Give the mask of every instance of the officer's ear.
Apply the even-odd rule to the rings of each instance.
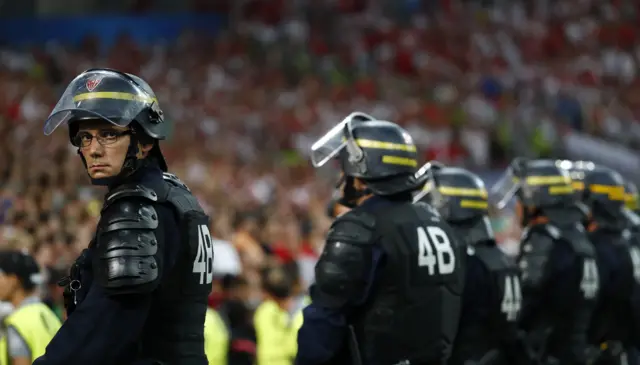
[[[137,155],[138,159],[143,159],[147,157],[150,151],[153,147],[155,145],[151,144],[143,144],[139,142],[138,145],[138,151]]]

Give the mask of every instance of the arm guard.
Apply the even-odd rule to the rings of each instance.
[[[94,270],[97,282],[110,294],[145,293],[153,291],[159,283],[158,242],[155,231],[158,227],[158,216],[153,204],[157,199],[155,192],[141,186],[125,185],[115,190],[106,198],[96,236],[96,251],[93,262]]]
[[[355,211],[350,211],[337,219],[333,224],[328,234],[326,245],[315,269],[316,284],[314,288],[313,297],[314,302],[324,307],[337,308],[361,299],[365,295],[369,282],[369,278],[373,263],[373,244],[375,240],[374,230],[375,226],[375,218],[367,213]]]

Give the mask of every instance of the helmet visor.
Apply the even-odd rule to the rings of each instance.
[[[354,112],[347,117],[316,141],[311,148],[311,160],[314,167],[321,167],[340,153],[340,151],[346,147],[346,140],[344,137],[344,127],[351,128],[350,123],[356,123],[370,120],[374,120],[374,118],[364,113]]]
[[[415,193],[413,198],[413,202],[416,203],[423,200],[424,197],[431,193],[435,191],[437,195],[437,189],[435,189],[435,183],[433,173],[434,163],[430,162],[426,162],[415,174],[416,179],[421,179],[426,181],[422,189]]]
[[[521,181],[513,173],[512,168],[508,168],[492,187],[490,188],[489,199],[492,205],[493,205],[499,209],[505,208],[516,193],[521,187]]]
[[[157,102],[153,96],[143,90],[136,83],[120,74],[109,70],[97,70],[84,73],[76,77],[69,85],[45,122],[44,127],[44,134],[49,135],[61,125],[77,119],[101,119],[118,126],[127,126],[145,109]]]

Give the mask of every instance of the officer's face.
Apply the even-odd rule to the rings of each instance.
[[[80,151],[85,159],[87,166],[88,173],[92,179],[108,178],[119,174],[125,159],[131,139],[128,128],[124,127],[115,126],[107,122],[99,120],[93,121],[84,121],[80,124],[78,133],[76,137],[81,144]],[[152,147],[152,145],[144,146],[138,144],[138,158],[144,158]]]
[[[86,162],[88,173],[92,179],[108,178],[117,175],[121,170],[130,142],[130,136],[122,133],[127,132],[128,128],[115,126],[107,122],[98,120],[94,121],[84,121],[80,123],[79,130],[76,138],[81,142],[80,151]]]

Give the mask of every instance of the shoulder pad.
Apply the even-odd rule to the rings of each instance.
[[[125,199],[121,196],[117,200],[113,200],[104,208],[97,228],[95,250],[93,265],[97,282],[105,288],[109,294],[120,294],[138,292],[147,292],[156,288],[159,276],[159,270],[155,255],[158,250],[158,243],[155,233],[160,221],[151,200]]]
[[[165,199],[168,202],[175,208],[179,216],[182,217],[190,212],[194,212],[204,214],[204,211],[195,197],[185,183],[182,182],[176,175],[168,173],[163,173],[163,178],[168,187]]]
[[[556,241],[556,237],[551,236],[548,230],[544,229],[537,229],[533,230],[530,230],[522,240],[522,246],[530,242],[535,241],[536,245],[540,246],[544,246],[551,245]],[[542,242],[545,244],[538,244],[538,242]]]
[[[152,203],[148,201],[133,199],[119,199],[111,202],[103,208],[99,224],[98,223],[97,234],[127,229],[140,229],[155,230],[158,226],[158,215]]]
[[[552,238],[555,239],[560,239],[561,235],[561,231],[558,228],[551,224],[546,224],[544,225],[546,233]]]
[[[535,234],[540,235],[544,234],[548,235],[552,239],[556,240],[561,238],[561,232],[558,228],[551,224],[547,223],[548,224],[538,225],[533,227],[526,227],[523,231],[521,236],[521,240],[524,241],[529,240],[530,236]]]
[[[373,239],[376,226],[375,216],[369,213],[357,209],[353,209],[337,218],[333,223],[328,233],[327,241],[335,241],[346,242],[354,244],[369,244],[373,243]]]
[[[164,172],[166,173],[163,173],[163,179],[170,184],[174,186],[179,187],[188,191],[191,192],[187,185],[180,180],[176,175],[169,173]]]
[[[315,267],[315,290],[312,295],[315,302],[322,306],[336,308],[350,302],[356,302],[362,299],[366,290],[367,283],[365,278],[371,271],[373,261],[371,246],[362,245],[346,243],[342,241],[328,241]]]
[[[166,201],[170,203],[176,210],[179,216],[182,217],[188,213],[193,212],[204,214],[204,210],[203,210],[195,196],[187,189],[185,189],[179,186],[174,185],[170,187],[166,196]]]
[[[508,269],[512,269],[516,267],[515,262],[514,262],[496,246],[476,246],[474,253],[483,263],[490,271],[500,271]]]
[[[102,210],[106,210],[111,204],[120,199],[129,197],[136,198],[140,198],[154,202],[156,202],[158,199],[156,192],[144,186],[136,184],[124,184],[114,189],[107,194]]]
[[[562,239],[569,243],[574,253],[580,256],[587,257],[595,257],[595,249],[590,241],[586,231],[581,224],[577,224],[577,225],[569,227],[566,229],[562,230]]]
[[[440,218],[440,213],[434,208],[431,205],[421,201],[419,202],[414,203],[415,206],[423,209],[427,211],[434,216]]]
[[[159,275],[159,270],[156,257],[158,250],[158,243],[153,230],[126,230],[103,232],[97,239],[97,243],[95,247],[96,252],[93,262],[94,271],[97,282],[111,294],[139,293],[151,291],[157,287]]]

